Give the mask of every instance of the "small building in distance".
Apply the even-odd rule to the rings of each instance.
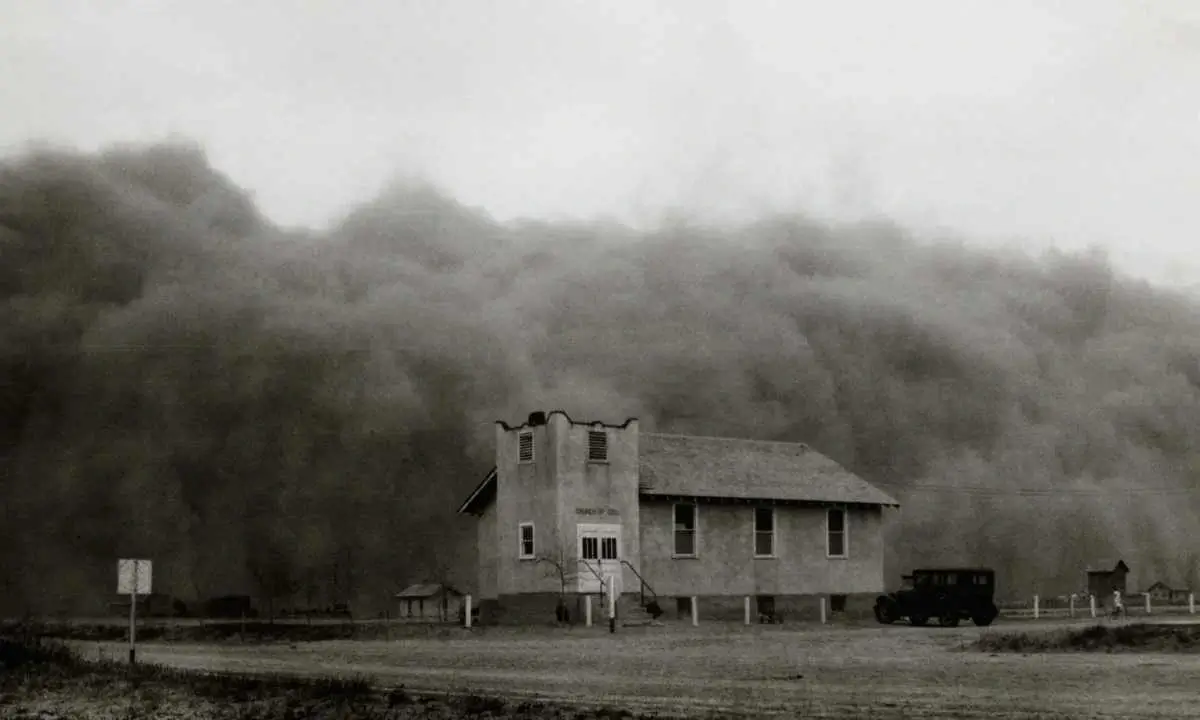
[[[1152,584],[1146,591],[1150,595],[1153,600],[1165,603],[1186,603],[1190,594],[1190,590],[1186,589],[1172,588],[1162,581],[1159,581]]]
[[[584,596],[600,600],[612,590],[619,617],[634,622],[645,612],[687,619],[695,597],[700,618],[741,619],[748,596],[753,614],[770,619],[815,616],[824,597],[831,612],[868,615],[876,594],[884,591],[884,508],[899,506],[892,497],[803,443],[642,433],[635,418],[619,425],[574,421],[562,411],[532,413],[524,425],[496,424],[496,463],[458,512],[477,518],[478,594],[482,621],[519,624],[556,619],[563,605],[572,619],[584,616]]]
[[[1130,570],[1123,560],[1112,561],[1108,560],[1098,562],[1088,567],[1086,571],[1088,593],[1100,597],[1111,595],[1114,589],[1119,590],[1123,596],[1127,594],[1127,576]]]
[[[443,622],[456,620],[463,605],[464,594],[455,588],[439,584],[415,584],[406,588],[395,596],[399,604],[398,619],[433,622]]]

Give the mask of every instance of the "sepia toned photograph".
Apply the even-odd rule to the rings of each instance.
[[[0,719],[359,720],[747,718],[1054,720],[1200,720],[1200,4],[1184,0],[606,0],[160,0],[0,0]]]

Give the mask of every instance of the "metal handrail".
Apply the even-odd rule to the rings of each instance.
[[[646,605],[645,596],[646,590],[649,590],[655,602],[657,601],[657,594],[649,584],[640,574],[637,570],[631,563],[624,559],[620,559],[621,564],[629,568],[639,580],[641,585],[640,590],[641,604],[644,608]]]
[[[594,568],[590,565],[586,559],[580,559],[579,562],[589,569],[592,573],[600,582],[602,587],[604,583],[604,579],[602,575]]]

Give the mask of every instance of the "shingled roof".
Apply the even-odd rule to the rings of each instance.
[[[803,444],[739,439],[641,433],[639,440],[639,459],[641,495],[747,500],[765,500],[898,506],[896,499],[841,467],[838,463]]]
[[[831,459],[803,444],[742,439],[639,433],[639,488],[641,496],[690,497],[713,500],[770,501],[874,505],[898,507],[899,503],[891,496],[850,472]],[[460,514],[479,514],[495,500],[498,471],[493,467],[458,510]]]
[[[416,599],[420,599],[438,596],[444,592],[453,595],[463,595],[456,588],[439,584],[414,584],[395,595],[396,598],[405,599],[409,598]]]
[[[1111,573],[1119,570],[1128,573],[1129,569],[1128,565],[1121,559],[1117,558],[1102,558],[1091,563],[1086,568],[1086,573]]]

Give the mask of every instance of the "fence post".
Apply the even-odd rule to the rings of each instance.
[[[1089,594],[1089,600],[1090,612],[1091,618],[1095,619],[1097,614],[1096,605],[1096,599],[1094,594]]]
[[[1194,593],[1189,593],[1189,614],[1195,614],[1195,597]]]
[[[1039,596],[1035,594],[1033,598],[1033,615],[1035,620],[1039,619],[1040,615],[1040,601]]]
[[[609,627],[610,633],[615,633],[616,623],[616,576],[611,576],[608,585],[608,601]]]
[[[751,600],[749,596],[744,597],[744,621],[747,626],[751,625]]]
[[[698,600],[697,596],[692,596],[691,601],[691,606],[692,624],[694,627],[698,626]]]
[[[821,624],[826,624],[826,600],[825,596],[821,596],[819,600],[820,604],[820,620]]]
[[[1074,593],[1071,593],[1069,600],[1069,614],[1072,619],[1075,617],[1075,605],[1076,597]]]
[[[592,597],[590,594],[584,596],[585,608],[585,627],[592,627],[593,623],[592,608]]]
[[[1144,597],[1145,609],[1146,614],[1149,615],[1151,614],[1151,595],[1147,592],[1143,593]]]
[[[469,629],[472,627],[472,598],[470,594],[465,596],[465,627]]]

